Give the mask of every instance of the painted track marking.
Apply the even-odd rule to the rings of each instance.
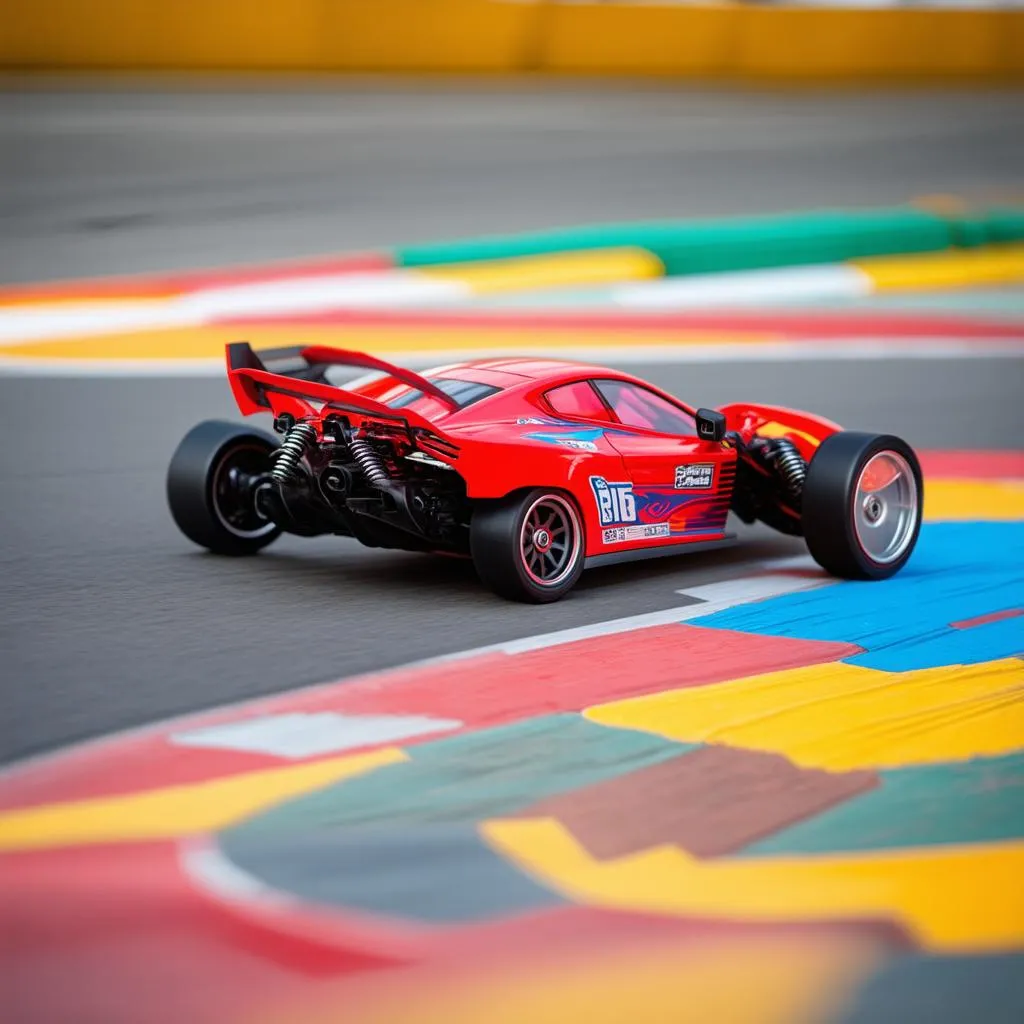
[[[812,579],[770,573],[775,561],[766,561],[760,565],[760,575],[696,587],[675,592],[694,598],[693,602],[656,612],[624,617],[574,628],[544,633],[415,661],[357,677],[361,680],[383,679],[397,672],[413,672],[419,669],[462,661],[497,653],[511,655],[544,649],[565,643],[680,622],[742,603],[833,582],[830,578]],[[179,735],[199,727],[198,723],[241,707],[251,708],[254,712],[286,695],[295,699],[309,698],[335,689],[346,680],[330,680],[260,698],[229,702],[198,712],[194,711],[106,734],[0,766],[0,781],[25,773],[72,755],[98,750],[109,744],[155,738],[166,732]],[[806,566],[806,558],[781,560],[787,566]]]

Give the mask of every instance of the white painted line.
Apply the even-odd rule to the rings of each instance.
[[[458,301],[472,296],[472,290],[460,281],[431,277],[411,271],[392,270],[374,272],[338,274],[199,290],[181,298],[181,305],[206,323],[233,317],[316,313],[347,309],[391,308],[417,304]]]
[[[683,622],[742,604],[751,603],[790,593],[818,588],[836,583],[835,579],[823,575],[811,576],[768,574],[761,576],[735,579],[674,591],[680,595],[696,599],[697,603],[657,612],[596,624],[506,643],[498,646],[505,653],[511,655],[590,638],[631,631],[652,626]]]
[[[4,356],[0,346],[0,375],[42,377],[96,377],[100,378],[193,377],[222,377],[226,379],[227,372],[224,358],[197,359],[106,360],[98,359],[57,359]]]
[[[427,716],[348,715],[325,711],[313,713],[290,713],[248,718],[241,721],[170,734],[170,742],[175,745],[259,753],[294,760],[341,752],[362,747],[401,741],[419,736],[459,729],[463,724],[460,720],[431,718]]]
[[[272,927],[277,935],[290,937],[302,943],[335,949],[357,949],[364,953],[376,952],[393,960],[409,960],[422,954],[421,940],[431,930],[429,925],[402,921],[399,933],[381,916],[352,909],[312,904],[293,894],[273,887],[231,861],[218,845],[207,838],[192,837],[178,844],[177,859],[181,872],[198,892],[228,908],[253,925]]]
[[[860,268],[842,264],[826,264],[783,268],[668,277],[646,282],[626,284],[613,289],[610,296],[614,304],[622,307],[665,310],[670,309],[692,309],[783,302],[812,299],[856,298],[870,295],[874,289],[871,280]]]
[[[0,343],[13,344],[64,340],[71,338],[130,332],[149,329],[198,325],[200,321],[174,298],[157,300],[87,301],[0,307]]]
[[[444,305],[472,298],[472,290],[461,281],[431,277],[411,271],[393,270],[316,276],[203,289],[164,299],[45,302],[0,307],[0,343],[15,344],[212,324],[224,319],[250,316],[315,314],[347,309],[370,309]]]
[[[790,593],[818,588],[838,582],[835,578],[825,575],[808,556],[787,557],[762,563],[759,572],[720,582],[676,590],[677,594],[694,599],[694,603],[523,638],[415,662],[409,668],[432,666],[492,654],[514,655],[596,637],[617,634],[655,626],[678,623],[736,606]],[[801,572],[785,573],[773,571],[784,568],[797,569]]]
[[[298,905],[294,898],[267,885],[257,877],[240,868],[223,855],[219,848],[205,841],[197,842],[185,842],[180,845],[179,863],[184,874],[200,888],[213,894],[225,902],[247,905],[254,901],[267,908],[290,909]]]

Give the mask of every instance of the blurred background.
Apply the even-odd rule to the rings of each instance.
[[[973,0],[724,3],[546,0],[7,0],[0,27],[0,404],[15,436],[0,454],[0,695],[0,899],[11,1022],[332,1021],[1007,1021],[1024,1019],[1021,758],[1024,362],[1024,13],[1016,3]],[[896,433],[935,458],[927,568],[917,589],[881,588],[872,608],[816,607],[839,641],[867,651],[872,671],[942,672],[862,718],[841,701],[814,728],[848,720],[847,762],[801,759],[799,729],[769,748],[798,766],[778,785],[765,764],[712,766],[693,792],[645,780],[624,803],[576,768],[603,758],[572,730],[610,731],[543,698],[523,712],[536,734],[484,721],[477,748],[454,735],[346,787],[312,770],[324,759],[214,739],[185,743],[173,724],[96,745],[97,738],[246,700],[245,717],[295,718],[288,692],[480,647],[513,644],[634,615],[663,615],[803,555],[798,542],[755,528],[735,554],[666,560],[590,573],[572,599],[544,611],[484,600],[471,569],[326,539],[287,538],[261,558],[213,566],[178,536],[165,510],[165,466],[181,435],[200,418],[238,418],[223,376],[223,345],[242,336],[258,347],[307,341],[361,349],[416,368],[476,355],[561,355],[626,368],[700,406],[744,399],[802,407],[856,429]],[[605,650],[384,681],[428,693],[603,679]],[[594,806],[592,828],[620,838],[616,857],[583,854],[541,827],[572,817],[556,796]],[[954,649],[921,647],[960,622],[1004,616]],[[818,771],[847,778],[850,820],[817,791]],[[870,746],[880,734],[929,736],[927,753]],[[677,666],[695,656],[679,645],[651,692],[679,687]],[[298,797],[336,786],[345,805],[307,807]],[[746,839],[718,842],[732,813]],[[334,695],[301,714],[342,713]],[[242,827],[283,807],[283,825]],[[787,842],[794,821],[820,830]],[[918,651],[897,666],[885,650]]]

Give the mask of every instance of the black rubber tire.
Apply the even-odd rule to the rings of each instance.
[[[896,436],[842,431],[827,437],[818,448],[809,464],[803,490],[801,518],[804,536],[811,555],[819,565],[831,574],[841,578],[860,580],[877,580],[889,578],[899,571],[911,556],[920,532],[923,504],[923,480],[918,458],[906,442]],[[883,451],[892,451],[905,459],[912,471],[917,495],[917,512],[910,539],[904,551],[894,561],[883,563],[873,560],[858,541],[854,521],[857,480],[870,458]]]
[[[551,489],[537,488],[494,501],[481,501],[474,509],[470,526],[470,549],[475,568],[482,582],[498,595],[510,600],[538,604],[551,603],[564,597],[577,582],[583,570],[585,555],[584,519],[575,502],[568,494]],[[571,542],[569,571],[556,584],[541,584],[532,579],[522,558],[521,537],[526,516],[537,501],[546,497],[561,501],[572,512],[571,521],[576,532]]]
[[[278,527],[269,525],[247,535],[232,531],[218,513],[213,492],[217,472],[227,458],[241,450],[249,451],[249,459],[259,463],[266,454],[266,468],[270,466],[269,453],[278,446],[272,435],[227,421],[204,421],[191,429],[180,442],[169,464],[166,485],[167,499],[172,517],[183,534],[196,544],[220,555],[241,556],[254,554],[275,540],[282,533]]]

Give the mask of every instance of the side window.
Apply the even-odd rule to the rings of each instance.
[[[597,420],[611,421],[611,416],[589,382],[581,381],[559,387],[546,393],[546,397],[553,410],[560,415]]]
[[[655,430],[667,434],[696,436],[695,420],[683,410],[652,392],[636,385],[617,381],[606,380],[595,382],[601,393],[611,406],[618,418],[624,425]]]

